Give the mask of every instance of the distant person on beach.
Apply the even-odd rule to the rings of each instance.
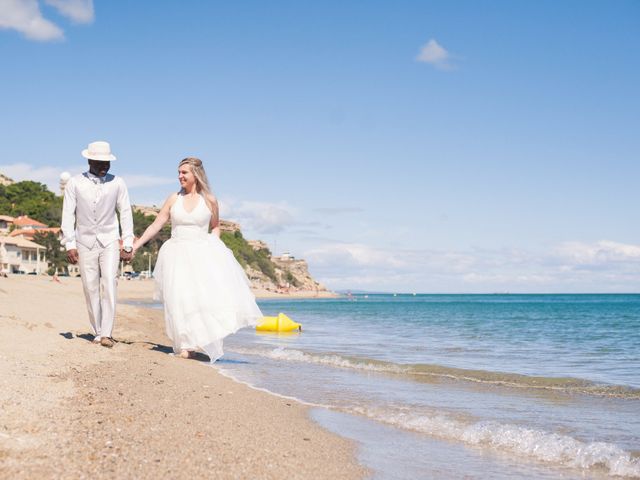
[[[165,327],[168,337],[172,340],[174,352],[184,358],[192,358],[198,350],[205,352],[213,363],[223,355],[223,338],[243,327],[257,324],[262,314],[249,287],[249,281],[233,254],[220,239],[218,203],[211,191],[201,159],[190,157],[181,161],[178,168],[179,191],[169,196],[154,221],[134,244],[134,253],[157,233],[171,219],[171,238],[163,244],[159,252],[153,276],[156,282],[156,295],[164,304]]]
[[[116,292],[119,260],[130,261],[133,256],[133,229],[132,212],[127,187],[121,178],[108,173],[111,163],[117,158],[111,153],[110,144],[101,140],[89,144],[80,154],[88,160],[89,170],[70,179],[64,190],[62,221],[63,243],[67,251],[67,258],[70,264],[79,264],[80,272],[90,321],[94,334],[93,342],[109,348],[113,346],[112,332],[115,318]],[[120,244],[119,226],[116,210],[120,212],[120,226],[122,230],[122,248]]]

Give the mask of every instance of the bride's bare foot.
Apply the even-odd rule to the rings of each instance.
[[[178,356],[185,359],[193,358],[193,352],[186,350],[181,350]]]

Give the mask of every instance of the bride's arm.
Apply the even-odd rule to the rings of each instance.
[[[220,237],[219,216],[219,209],[218,202],[214,195],[208,193],[207,197],[208,203],[212,214],[210,222],[211,233],[217,235],[215,236]]]
[[[134,241],[133,250],[134,254],[142,246],[151,239],[156,236],[161,229],[166,224],[170,217],[170,209],[177,197],[177,193],[174,193],[168,197],[153,223],[149,225],[141,237]]]

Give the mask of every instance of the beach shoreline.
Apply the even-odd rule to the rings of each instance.
[[[164,334],[162,312],[122,302],[152,298],[152,281],[120,281],[118,290],[119,300],[114,336],[118,342],[112,350],[91,343],[85,303],[79,279],[62,278],[60,284],[42,276],[12,276],[0,281],[0,319],[3,329],[0,345],[0,404],[2,408],[0,431],[0,472],[2,477],[23,478],[43,477],[48,478],[147,478],[165,476],[180,478],[196,475],[225,478],[363,478],[367,472],[356,460],[354,443],[325,430],[309,417],[309,408],[298,402],[253,389],[220,374],[206,362],[179,359],[170,355],[170,343]]]
[[[285,300],[292,299],[309,299],[338,298],[342,296],[337,293],[329,291],[320,291],[306,290],[292,291],[288,293],[282,293],[258,289],[252,289],[252,290],[257,299],[281,299]]]
[[[154,279],[140,279],[130,280],[120,279],[119,284],[118,300],[153,300],[155,285]],[[287,293],[263,289],[252,288],[252,292],[257,299],[279,299],[283,300],[298,299],[328,299],[339,298],[343,295],[330,291],[300,290],[292,290]],[[80,278],[74,277],[63,277],[62,280],[71,283],[76,283],[81,288]],[[40,278],[52,278],[43,276]]]

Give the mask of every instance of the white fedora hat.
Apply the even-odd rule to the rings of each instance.
[[[106,161],[113,161],[117,159],[111,152],[110,146],[108,142],[102,141],[96,141],[89,144],[87,149],[85,149],[81,152],[82,156],[86,158],[91,160]]]

